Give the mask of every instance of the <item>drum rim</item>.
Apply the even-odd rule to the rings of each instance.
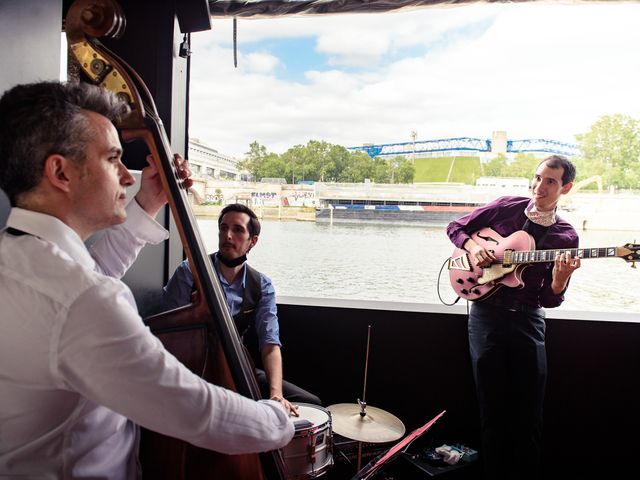
[[[319,437],[324,435],[325,437],[320,445],[316,445],[316,460],[320,460],[320,456],[324,461],[320,466],[318,461],[304,464],[312,469],[304,472],[299,472],[287,477],[287,480],[306,480],[315,478],[324,474],[328,469],[334,465],[334,461],[332,439],[333,433],[331,412],[327,409],[319,405],[304,403],[296,403],[293,405],[303,406],[326,413],[326,418],[323,423],[295,431],[294,436],[291,441],[287,446],[282,448],[283,458],[288,472],[291,473],[291,468],[295,465],[291,465],[292,461],[302,459],[305,455],[296,455],[285,456],[285,449],[297,441],[304,442],[306,437]]]
[[[294,436],[298,436],[298,433],[307,432],[314,433],[332,427],[332,419],[330,411],[321,406],[313,404],[305,403],[295,403],[294,405],[312,409],[313,410],[318,410],[326,414],[326,420],[318,424],[314,424],[310,427],[302,427],[299,429],[295,429],[295,433]]]
[[[330,423],[325,423],[319,426],[314,426],[306,428],[302,428],[298,430],[296,428],[294,431],[294,438],[298,437],[302,437],[309,436],[309,434],[313,434],[320,433],[330,428]]]

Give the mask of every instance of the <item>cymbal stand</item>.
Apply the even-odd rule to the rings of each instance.
[[[357,398],[357,402],[360,406],[360,410],[359,414],[362,419],[366,416],[366,390],[367,382],[368,366],[370,346],[371,332],[371,325],[368,325],[368,330],[366,352],[365,360],[364,379],[363,392],[362,397],[362,401]],[[357,472],[359,472],[361,468],[362,458],[362,442],[358,441]]]

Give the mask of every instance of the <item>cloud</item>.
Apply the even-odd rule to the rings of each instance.
[[[274,72],[277,66],[281,63],[278,58],[268,53],[259,52],[257,53],[251,53],[244,56],[243,61],[246,63],[245,68],[247,72],[250,72],[266,74]]]
[[[213,31],[193,35],[190,133],[225,153],[241,157],[255,139],[270,151],[281,153],[289,147],[315,139],[351,146],[368,142],[383,143],[410,141],[410,131],[417,130],[419,140],[466,136],[489,138],[493,130],[506,130],[510,139],[541,138],[571,141],[604,114],[621,113],[638,117],[640,97],[635,93],[640,82],[640,59],[638,55],[640,5],[630,4],[603,5],[505,4],[418,9],[395,14],[339,15],[328,17],[301,17],[238,21],[239,55],[237,70],[233,68],[230,21],[214,21]],[[296,62],[296,56],[279,56],[268,48],[273,41],[286,39],[296,45],[296,38],[314,38],[316,51],[326,63],[308,69],[298,80],[286,75]]]
[[[377,60],[390,50],[390,40],[389,36],[381,35],[374,31],[348,30],[341,30],[334,32],[330,35],[322,35],[318,37],[317,46],[317,52],[330,55],[329,64],[334,65],[340,65],[364,67]]]

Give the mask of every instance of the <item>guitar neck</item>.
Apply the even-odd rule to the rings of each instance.
[[[521,264],[553,262],[557,254],[562,254],[566,252],[570,253],[572,257],[578,257],[582,259],[621,257],[617,247],[600,247],[598,248],[580,248],[568,249],[546,250],[518,251],[505,251],[503,264]]]

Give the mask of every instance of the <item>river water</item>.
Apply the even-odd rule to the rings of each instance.
[[[428,303],[440,304],[437,288],[440,269],[453,250],[443,228],[432,228],[391,225],[331,225],[312,222],[290,222],[264,220],[259,242],[248,255],[251,265],[263,272],[272,279],[278,295],[287,296]],[[624,260],[617,258],[584,259],[581,268],[574,273],[566,299],[560,309],[636,313],[640,311],[640,269],[633,269]],[[579,231],[581,248],[621,246],[640,239],[640,231],[588,231]],[[197,220],[209,252],[217,250],[217,219],[204,218]],[[448,303],[457,298],[449,284],[448,274],[445,267],[440,280],[440,290],[443,300]]]

